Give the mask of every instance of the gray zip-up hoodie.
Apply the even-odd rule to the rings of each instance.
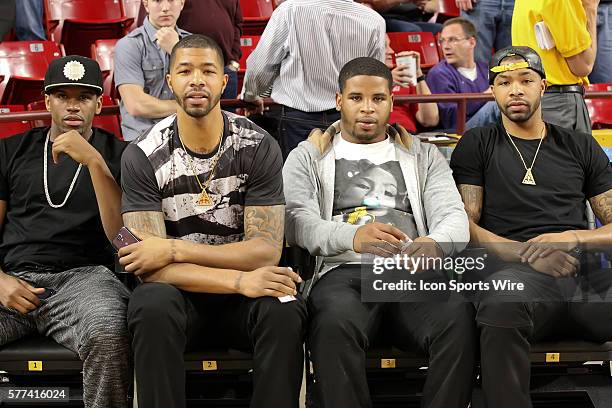
[[[283,169],[284,188],[286,203],[285,235],[289,245],[302,247],[317,257],[316,271],[312,284],[318,279],[324,257],[337,255],[353,249],[353,239],[359,226],[332,221],[335,174],[335,156],[333,147],[333,137],[339,137],[340,125],[339,120],[323,132],[316,128],[306,141],[302,142],[289,154]],[[447,257],[463,250],[469,241],[469,225],[462,201],[454,182],[451,171],[444,157],[434,145],[422,143],[400,126],[387,126],[387,135],[395,142],[397,155],[407,189],[407,197],[410,203],[419,236],[427,236],[437,242]]]

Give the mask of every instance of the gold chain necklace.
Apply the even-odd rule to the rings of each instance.
[[[179,140],[184,151],[188,158],[188,162],[191,169],[202,191],[197,200],[196,201],[196,206],[212,206],[213,202],[206,190],[211,182],[217,164],[220,156],[219,155],[221,148],[223,136],[223,130],[220,136],[218,149],[214,157],[214,162],[212,166],[207,180],[204,185],[201,182],[196,171],[191,154],[187,150],[179,134],[177,133]]]
[[[545,124],[541,132],[541,137],[532,162],[530,167],[527,167],[526,163],[520,151],[510,135],[506,129],[505,131],[511,143],[515,148],[524,167],[526,171],[525,175],[522,181],[522,184],[529,185],[536,185],[535,179],[532,173],[532,169],[534,165],[542,143],[544,136]]]

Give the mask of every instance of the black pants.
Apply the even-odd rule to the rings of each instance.
[[[465,408],[470,401],[474,375],[474,363],[476,339],[473,305],[467,302],[427,302],[365,303],[361,301],[361,279],[359,266],[343,266],[327,273],[314,287],[308,299],[309,318],[308,344],[314,366],[315,394],[320,406],[326,408],[355,407],[372,407],[366,379],[365,362],[366,352],[384,324],[392,334],[394,345],[400,348],[407,348],[415,344],[429,354],[429,368],[424,390],[422,406],[430,408]]]
[[[222,295],[187,293],[167,284],[157,283],[146,283],[137,287],[131,296],[128,308],[128,327],[132,334],[139,408],[162,408],[185,407],[185,374],[183,354],[187,350],[209,346],[224,346],[252,351],[254,362],[254,390],[250,407],[268,407],[294,408],[298,406],[303,370],[303,340],[306,317],[306,309],[303,299],[283,304],[276,298],[267,297],[252,299],[237,295]]]
[[[306,140],[312,130],[319,127],[323,132],[336,121],[340,119],[340,113],[334,109],[322,112],[304,112],[281,105],[278,110],[274,110],[268,115],[276,117],[278,126],[277,135],[282,151],[285,160],[289,153],[302,141]]]
[[[527,408],[532,406],[529,393],[530,381],[530,367],[529,354],[531,342],[553,338],[566,337],[602,342],[612,340],[612,301],[609,294],[612,281],[612,270],[589,271],[587,278],[556,278],[538,272],[523,264],[507,264],[488,278],[524,283],[524,291],[500,292],[489,292],[477,306],[477,321],[480,328],[481,368],[483,390],[487,408]]]

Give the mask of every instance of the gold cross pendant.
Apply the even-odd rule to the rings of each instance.
[[[199,206],[212,206],[213,202],[209,195],[207,194],[206,190],[202,190],[202,192],[195,203]]]
[[[536,185],[536,183],[532,173],[531,168],[528,168],[526,172],[524,177],[522,181],[522,184],[529,185]]]

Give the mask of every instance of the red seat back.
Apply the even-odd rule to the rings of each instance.
[[[62,43],[65,47],[67,54],[76,54],[86,56],[90,56],[90,45],[98,39],[121,38],[126,34],[133,20],[124,16],[122,0],[45,0],[45,9],[48,38],[58,43]]]
[[[268,21],[274,10],[274,4],[272,0],[240,0],[240,4],[243,16],[243,35],[261,35],[263,32]]]
[[[97,40],[91,47],[91,57],[99,63],[104,79],[104,94],[108,95],[114,98],[115,92],[113,81],[114,59],[114,48],[118,39],[110,39],[108,40]]]
[[[460,15],[460,10],[457,6],[456,4],[456,0],[438,0],[439,8],[439,13],[450,17],[459,17]]]
[[[0,139],[8,137],[17,134],[22,133],[31,129],[31,125],[29,121],[18,121],[16,122],[0,122]],[[0,105],[0,114],[24,111],[24,107],[20,105]]]
[[[50,61],[61,56],[60,48],[54,42],[46,41],[19,41],[17,42],[0,42],[0,75],[4,75],[4,80],[0,84],[0,104],[7,105],[23,105],[41,98],[43,90],[43,80]]]
[[[388,33],[391,41],[391,46],[396,53],[403,51],[418,51],[421,57],[421,64],[422,68],[429,68],[436,64],[440,61],[437,46],[432,33],[430,32],[399,32],[395,33]]]
[[[591,122],[593,129],[612,128],[612,99],[585,99]],[[586,90],[589,91],[612,92],[612,84],[593,84],[586,86]]]
[[[128,29],[130,31],[136,28],[140,9],[141,5],[141,0],[123,0],[123,8],[125,17],[133,19],[133,23]]]

